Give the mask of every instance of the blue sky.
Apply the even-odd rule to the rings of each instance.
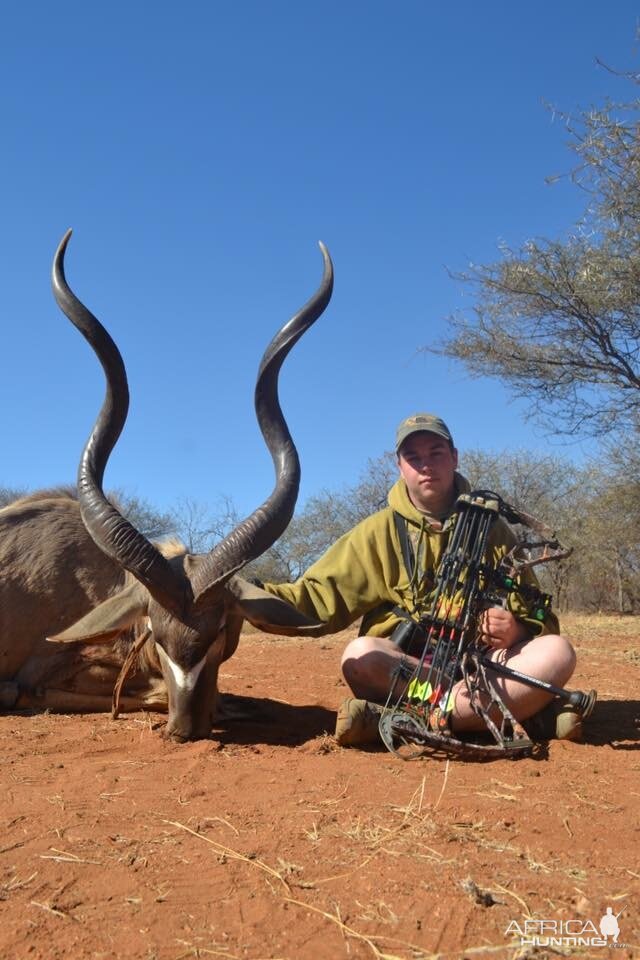
[[[443,334],[449,313],[470,307],[470,299],[448,271],[496,258],[500,240],[515,246],[532,236],[561,236],[578,217],[584,198],[566,180],[548,187],[544,177],[571,169],[567,132],[543,101],[567,111],[631,94],[626,82],[597,66],[596,57],[619,69],[638,70],[637,4],[461,2],[446,5],[423,2],[250,0],[96,4],[25,2],[3,6],[0,48],[1,209],[3,466],[0,485],[33,488],[74,479],[80,451],[102,401],[103,379],[97,360],[54,303],[48,278],[54,249],[68,226],[74,230],[67,257],[67,276],[74,290],[111,331],[125,358],[132,397],[128,423],[107,470],[106,487],[121,487],[164,508],[185,497],[212,504],[230,494],[243,514],[253,509],[272,490],[273,470],[253,417],[253,387],[261,353],[275,331],[315,290],[323,267],[316,241],[325,241],[335,262],[335,292],[328,310],[289,356],[282,373],[281,398],[303,462],[302,497],[357,481],[368,459],[391,448],[397,421],[417,410],[436,411],[448,421],[459,447],[548,449],[547,440],[494,382],[473,381],[447,360],[416,352]],[[580,459],[587,446],[552,449]]]

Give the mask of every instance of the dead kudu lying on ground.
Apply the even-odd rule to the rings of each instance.
[[[0,510],[0,706],[7,708],[41,707],[64,711],[110,710],[113,688],[126,660],[137,659],[122,689],[121,708],[168,709],[167,735],[180,741],[208,737],[216,711],[218,666],[236,650],[243,618],[264,631],[283,634],[314,634],[320,627],[281,601],[241,579],[237,574],[244,565],[263,554],[286,529],[294,510],[300,480],[299,458],[278,402],[278,372],[288,352],[325,309],[332,293],[333,273],[329,254],[321,244],[325,270],[318,292],[274,337],[262,358],[254,397],[258,422],[276,469],[276,484],[268,499],[206,555],[191,555],[181,548],[160,549],[139,532],[103,494],[102,483],[107,460],[121,433],[128,412],[128,388],[123,361],[110,335],[70,290],[63,272],[68,233],[53,258],[53,289],[58,305],[91,345],[103,366],[107,383],[106,397],[79,464],[77,502],[67,494],[39,493]]]

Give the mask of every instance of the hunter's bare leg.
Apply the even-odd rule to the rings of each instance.
[[[345,649],[342,660],[342,670],[346,681],[356,697],[385,704],[390,691],[393,673],[402,659],[417,668],[418,661],[405,655],[389,638],[357,637]],[[492,658],[529,676],[564,687],[575,669],[575,654],[568,640],[563,635],[544,635],[516,645],[508,650],[497,650],[492,653]],[[552,695],[514,680],[502,678],[495,675],[496,686],[506,705],[518,720],[525,720],[537,713],[552,699]],[[484,729],[484,723],[472,710],[465,684],[461,682],[454,687],[455,704],[453,718],[453,728],[459,731]],[[425,677],[428,670],[426,666],[423,670]]]

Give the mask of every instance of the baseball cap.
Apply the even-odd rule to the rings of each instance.
[[[432,414],[426,413],[418,413],[407,418],[401,422],[397,429],[396,438],[396,452],[398,452],[403,442],[411,435],[415,433],[424,431],[433,433],[441,437],[453,445],[453,439],[447,426],[442,419]]]

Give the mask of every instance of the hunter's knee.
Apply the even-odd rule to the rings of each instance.
[[[551,681],[561,686],[565,684],[573,674],[576,664],[576,653],[568,639],[563,635],[546,635],[535,639],[536,645],[539,645],[539,653],[548,665],[551,675]]]
[[[376,639],[366,636],[360,636],[349,642],[342,655],[341,666],[344,677],[348,682],[360,673],[358,665],[367,655],[372,653],[376,648]]]

